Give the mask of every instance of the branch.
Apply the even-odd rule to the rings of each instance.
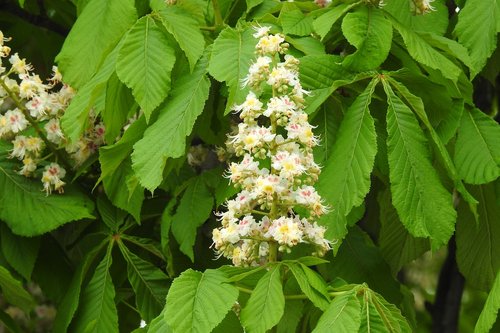
[[[53,21],[49,19],[44,10],[44,6],[40,7],[41,14],[37,15],[30,13],[13,4],[8,0],[0,0],[0,7],[2,11],[18,17],[36,26],[42,27],[48,30],[52,31],[61,35],[65,36],[69,33],[69,29],[60,25]]]

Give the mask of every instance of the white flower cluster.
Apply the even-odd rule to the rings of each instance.
[[[19,159],[24,164],[17,172],[27,177],[35,176],[39,163],[46,164],[45,160],[50,156],[42,156],[47,145],[53,151],[65,148],[66,153],[72,158],[72,164],[76,167],[80,165],[104,143],[104,127],[102,123],[97,122],[95,116],[90,116],[89,127],[85,133],[77,142],[69,144],[60,127],[60,118],[64,113],[74,95],[74,89],[62,83],[62,76],[54,65],[52,77],[45,83],[33,71],[33,67],[16,53],[9,57],[10,48],[3,43],[8,40],[0,30],[0,139],[12,141],[13,148],[9,157]],[[49,163],[42,175],[42,181],[45,191],[49,194],[54,190],[62,193],[64,183],[62,179],[67,171],[56,163]],[[3,58],[8,58],[9,69],[3,66]],[[34,126],[34,131],[29,129]]]
[[[292,247],[300,243],[311,244],[315,249],[313,254],[322,256],[330,249],[330,242],[324,238],[325,229],[314,221],[327,211],[313,185],[317,181],[320,169],[313,159],[312,148],[318,144],[318,140],[313,134],[307,115],[304,111],[304,96],[307,92],[303,90],[298,77],[298,59],[286,54],[288,47],[282,34],[269,34],[270,27],[257,27],[254,37],[259,38],[256,48],[257,60],[250,66],[249,73],[242,83],[252,88],[242,104],[234,106],[233,110],[238,113],[242,121],[238,126],[237,133],[229,136],[227,143],[228,150],[243,158],[240,163],[230,163],[227,176],[241,191],[235,198],[226,202],[227,210],[218,214],[223,227],[213,230],[213,242],[218,255],[230,258],[235,266],[261,265],[277,259],[278,252],[290,252]]]

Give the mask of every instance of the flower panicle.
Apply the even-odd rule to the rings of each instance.
[[[239,162],[230,162],[225,175],[240,191],[235,198],[225,201],[225,211],[216,214],[222,226],[213,230],[213,246],[218,255],[231,259],[235,266],[263,265],[276,257],[275,249],[282,253],[289,252],[298,244],[310,244],[314,249],[313,254],[322,256],[331,248],[331,243],[324,237],[326,229],[315,221],[328,210],[313,186],[319,176],[320,168],[314,161],[312,149],[320,143],[304,111],[305,103],[304,96],[309,93],[301,86],[298,68],[299,60],[287,53],[289,46],[283,34],[270,34],[270,27],[256,25],[254,36],[258,41],[255,49],[256,57],[242,83],[251,88],[243,103],[233,106],[232,110],[239,115],[241,121],[226,142],[227,149],[240,158]]]
[[[52,76],[45,83],[34,71],[34,67],[17,53],[11,54],[11,49],[3,44],[9,40],[0,30],[0,139],[12,141],[13,147],[9,157],[17,159],[23,164],[17,172],[25,177],[35,177],[39,170],[42,174],[41,179],[44,189],[48,195],[55,191],[62,193],[65,184],[62,180],[67,171],[57,163],[58,154],[43,155],[47,147],[54,153],[64,149],[70,160],[70,166],[77,167],[90,157],[104,142],[105,127],[91,111],[89,126],[79,140],[73,143],[69,142],[61,129],[60,120],[75,95],[75,91],[69,86],[63,83],[62,76],[57,67],[52,67]],[[30,127],[34,127],[36,135],[31,134]],[[57,161],[51,162],[48,158],[55,157]]]

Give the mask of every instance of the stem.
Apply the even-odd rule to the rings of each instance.
[[[219,0],[212,0],[213,10],[214,8],[215,24],[215,29],[219,29],[223,26],[224,22],[222,17],[220,7],[218,1]]]
[[[286,295],[285,293],[284,297],[288,300],[306,300],[310,298],[304,294]],[[247,294],[252,294],[253,291],[254,290],[239,286],[235,286],[238,290]],[[340,291],[338,292],[328,292],[329,295],[333,297],[342,295],[348,292],[349,291]]]
[[[201,26],[199,27],[201,30],[210,31],[215,31],[216,29],[216,27],[214,26]]]
[[[4,76],[0,80],[0,84],[8,94],[11,99],[13,100],[19,110],[20,110],[39,136],[44,142],[47,148],[49,148],[54,155],[55,155],[57,159],[61,161],[64,166],[66,167],[68,172],[72,169],[71,165],[68,161],[65,155],[62,154],[53,143],[49,141],[45,134],[41,129],[36,121],[30,114],[26,108],[21,102],[16,95],[9,88],[4,81]]]

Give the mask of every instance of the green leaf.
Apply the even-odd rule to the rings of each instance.
[[[485,333],[489,332],[495,323],[497,319],[498,310],[500,309],[500,272],[498,272],[492,288],[489,293],[485,304],[477,322],[475,326],[474,333]]]
[[[300,287],[302,291],[311,301],[315,306],[324,311],[328,308],[329,304],[329,299],[325,284],[323,294],[313,287],[309,280],[304,270],[300,264],[291,263],[287,265],[291,271]],[[306,269],[310,270],[305,265]],[[322,281],[320,277],[320,281]]]
[[[43,192],[41,182],[21,176],[15,171],[19,169],[19,164],[9,157],[11,146],[4,141],[0,141],[0,189],[0,219],[6,222],[14,234],[29,237],[42,234],[55,229],[68,222],[86,218],[92,218],[93,202],[81,192],[71,185],[66,185],[64,194],[53,194],[48,196]]]
[[[389,17],[394,27],[402,37],[409,53],[415,60],[422,64],[440,72],[444,77],[449,79],[456,83],[457,82],[462,71],[460,68],[444,55],[435,49],[422,37],[418,33],[411,30],[407,27],[398,22],[395,18]]]
[[[174,280],[167,296],[166,304],[165,319],[174,332],[179,332],[188,333],[192,332],[201,333],[209,333],[222,321],[235,302],[238,296],[238,290],[233,286],[227,283],[227,278],[224,273],[216,270],[208,270],[203,273],[189,269]]]
[[[276,265],[269,270],[258,282],[249,299],[246,305],[241,312],[240,319],[246,330],[250,333],[264,333],[273,327],[278,324],[284,312],[285,303],[280,274],[280,266]]]
[[[156,256],[162,260],[165,261],[165,257],[160,249],[160,244],[154,240],[150,238],[146,238],[140,237],[124,234],[122,234],[121,239],[131,243],[147,251]]]
[[[170,41],[167,37],[150,16],[145,16],[138,20],[128,33],[118,55],[116,67],[117,74],[121,81],[125,83],[131,89],[136,100],[141,107],[148,121],[153,111],[167,96],[170,90],[171,80],[171,72],[175,62],[175,49],[170,45]]]
[[[74,274],[68,289],[58,307],[53,329],[54,333],[63,333],[67,331],[71,321],[77,309],[80,298],[81,287],[85,277],[96,256],[107,243],[103,241],[101,244],[93,248],[84,258]]]
[[[400,218],[407,229],[414,237],[431,237],[432,248],[436,249],[447,242],[453,233],[456,214],[452,202],[452,197],[443,186],[431,162],[426,139],[418,122],[411,110],[396,96],[388,84],[383,81],[387,96],[388,110],[387,115],[388,147],[392,200]]]
[[[490,182],[494,180],[500,176],[500,144],[500,128],[499,124],[476,108],[473,108],[469,110],[464,110],[458,132],[455,148],[455,154],[454,159],[459,173],[465,182],[473,184],[482,184]]]
[[[328,308],[320,318],[316,327],[313,331],[313,333],[342,332],[358,332],[361,320],[361,315],[360,313],[361,305],[354,291],[351,291],[335,297]]]
[[[40,237],[31,238],[21,237],[14,235],[7,226],[2,223],[0,226],[0,239],[1,251],[9,265],[13,268],[28,281],[30,281],[32,272],[37,258],[40,245]]]
[[[116,139],[120,134],[129,114],[131,110],[136,108],[138,106],[134,102],[133,96],[128,88],[120,81],[115,73],[113,73],[108,80],[106,87],[105,106],[101,114],[106,129],[105,134],[105,139],[107,143],[114,143]]]
[[[105,57],[113,48],[123,35],[132,25],[137,20],[137,15],[133,0],[91,0],[80,15],[75,23],[66,39],[61,51],[56,59],[63,74],[65,82],[76,88],[82,88],[89,80],[99,67]]]
[[[314,20],[313,25],[315,32],[320,35],[321,39],[324,39],[331,29],[334,24],[338,20],[350,10],[360,4],[360,2],[350,4],[346,3],[341,3],[334,6],[330,6],[328,11],[320,16]]]
[[[198,176],[190,182],[180,202],[172,221],[171,229],[174,236],[180,245],[180,250],[185,254],[194,262],[193,244],[194,245],[198,228],[206,221],[212,212],[213,204],[213,198],[202,176]]]
[[[210,82],[206,75],[206,60],[204,56],[197,64],[193,73],[184,73],[177,81],[164,108],[161,109],[157,121],[146,130],[144,137],[135,144],[132,159],[133,168],[142,186],[152,191],[160,185],[163,179],[163,171],[168,158],[176,158],[184,155],[186,138],[191,132],[197,118],[203,110],[209,93]],[[159,144],[163,142],[168,142],[168,144]]]
[[[96,332],[109,333],[118,332],[118,318],[116,306],[114,299],[115,297],[115,288],[113,284],[109,270],[112,262],[112,257],[111,252],[113,243],[111,242],[104,258],[97,267],[93,276],[83,292],[79,310],[72,330],[70,331],[77,333],[83,332],[88,333],[98,333]]]
[[[382,64],[388,56],[392,41],[392,26],[390,21],[386,19],[380,10],[365,6],[358,8],[353,12],[347,14],[342,23],[342,32],[350,44],[356,47],[357,51],[353,54],[346,57],[342,64],[353,70],[360,71],[368,70],[376,68]]]
[[[127,185],[127,181],[136,176],[132,169],[132,163],[130,157],[133,146],[142,136],[146,127],[146,123],[143,116],[130,126],[119,141],[113,145],[101,147],[99,151],[99,159],[101,166],[101,175],[99,180],[102,180],[105,192],[112,203],[116,206],[128,212],[134,217],[137,222],[140,222],[140,216],[142,204],[144,197],[144,190],[140,185],[130,190]]]
[[[303,315],[304,306],[304,302],[300,300],[288,300],[285,304],[285,308],[283,316],[277,326],[276,333],[283,333],[296,332],[301,319]]]
[[[97,208],[99,212],[101,218],[105,225],[113,232],[117,232],[119,228],[123,223],[127,214],[127,213],[120,209],[112,205],[106,197],[102,195],[97,198]]]
[[[151,321],[147,327],[148,328],[147,332],[150,333],[171,333],[172,329],[168,325],[165,318],[166,307],[164,307],[162,311],[156,318]]]
[[[395,209],[392,204],[389,191],[379,192],[378,201],[380,208],[380,218],[381,226],[379,236],[379,243],[381,252],[384,258],[391,267],[394,277],[404,265],[417,258],[430,249],[430,244],[428,239],[413,237],[404,227],[399,218]]]
[[[459,12],[457,25],[455,26],[454,33],[458,38],[458,41],[469,50],[473,66],[471,73],[471,78],[478,74],[485,65],[488,58],[490,57],[497,46],[497,23],[500,19],[500,13],[498,9],[499,4],[497,0],[468,0],[465,5]]]
[[[197,62],[204,52],[205,40],[203,35],[200,30],[198,22],[188,14],[189,13],[180,7],[176,6],[167,6],[159,11],[160,16],[163,24],[169,33],[173,35],[176,40],[188,59],[192,72]]]
[[[361,314],[361,324],[359,330],[362,333],[381,332],[400,333],[413,332],[406,320],[401,314],[400,310],[394,305],[389,303],[380,295],[365,287],[362,288],[362,296],[360,296],[362,304]],[[361,293],[359,290],[357,294]]]
[[[228,313],[224,319],[212,332],[213,333],[225,333],[229,332],[234,333],[244,333],[243,327],[242,327],[238,317],[237,316],[233,309],[232,311],[227,312]]]
[[[128,279],[135,293],[136,304],[142,318],[147,322],[152,321],[162,310],[165,304],[165,300],[168,290],[169,279],[161,270],[149,262],[145,261],[128,250],[126,246],[120,241],[118,245],[127,263]]]
[[[479,214],[479,218],[478,223],[475,223],[474,218],[467,207],[461,202],[458,207],[458,217],[456,234],[457,250],[457,261],[460,272],[466,277],[468,283],[477,288],[483,290],[488,290],[492,285],[496,275],[500,267],[500,257],[496,254],[500,253],[500,225],[498,222],[498,217],[500,213],[500,182],[497,180],[496,182],[484,185],[470,187],[471,192],[478,198],[479,202],[478,210]]]
[[[373,289],[381,293],[388,299],[395,304],[399,304],[402,298],[400,290],[400,285],[392,275],[389,265],[383,259],[380,249],[375,246],[367,234],[358,227],[356,226],[350,228],[348,233],[340,248],[336,257],[329,265],[325,266],[329,275],[327,276],[330,281],[338,277],[350,283],[361,283],[366,282]]]
[[[397,81],[389,77],[388,80],[407,103],[413,110],[424,124],[430,133],[433,141],[444,163],[444,165],[449,175],[454,182],[456,188],[463,197],[469,204],[471,210],[477,217],[477,201],[466,189],[444,144],[428,118],[422,100],[418,97],[414,95],[403,85]]]
[[[226,82],[230,89],[229,97],[227,102],[226,113],[228,113],[233,105],[242,102],[245,98],[248,92],[248,88],[242,90],[240,82],[246,77],[250,65],[255,56],[255,46],[258,40],[253,37],[253,30],[249,28],[243,30],[239,30],[228,27],[221,32],[213,44],[213,49],[208,69],[209,73],[217,80]]]
[[[376,136],[373,118],[371,116],[368,108],[371,101],[371,97],[378,82],[376,78],[368,86],[362,94],[357,97],[346,113],[338,131],[337,137],[330,157],[326,162],[317,185],[318,191],[333,209],[330,215],[328,226],[337,230],[346,230],[347,221],[346,217],[353,207],[361,205],[370,188],[370,175],[373,168],[375,156],[377,151]]]
[[[28,313],[34,308],[36,304],[32,296],[25,290],[20,282],[14,278],[8,270],[2,266],[0,266],[0,287],[2,294],[1,294],[5,301],[10,304],[18,307],[24,311]]]
[[[9,314],[2,310],[0,310],[0,321],[4,326],[7,330],[7,332],[16,333],[22,333],[22,332],[17,323],[13,320]]]
[[[265,1],[263,0],[246,0],[247,9],[246,11],[247,13],[250,12],[251,9],[259,5]]]
[[[312,30],[312,26],[313,20],[312,16],[307,16],[303,14],[301,10],[294,6],[295,9],[284,11],[280,13],[279,19],[281,22],[284,34],[288,35],[307,36],[311,34]]]
[[[116,60],[123,41],[123,38],[110,54],[106,58],[95,75],[82,88],[78,90],[64,114],[61,118],[61,126],[65,134],[70,141],[73,142],[77,141],[84,131],[88,120],[89,111],[94,105],[99,97],[105,92],[106,84],[115,71]]]

